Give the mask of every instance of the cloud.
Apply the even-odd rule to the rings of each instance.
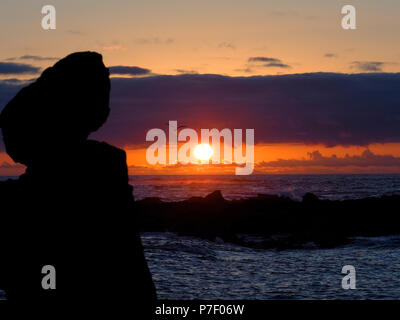
[[[76,30],[67,30],[66,32],[73,35],[81,36],[85,34],[86,33]]]
[[[179,69],[175,69],[175,73],[176,72],[180,74],[197,74],[199,73],[195,70],[191,70]]]
[[[270,68],[291,68],[291,66],[282,62],[280,59],[268,57],[264,57],[258,56],[260,57],[252,57],[248,58],[248,63],[254,66],[253,64],[261,63],[265,63],[261,65],[257,65],[260,66]]]
[[[9,62],[0,62],[0,74],[4,75],[19,74],[34,74],[39,73],[41,69],[40,67],[36,67],[28,64],[17,63]]]
[[[235,50],[236,48],[236,47],[233,43],[229,42],[222,42],[218,44],[218,48],[226,48]]]
[[[284,11],[272,11],[271,10],[270,15],[275,16],[282,18],[284,17],[291,18],[297,18],[304,19],[310,21],[316,20],[320,18],[319,17],[314,15],[303,15],[298,12],[299,11],[293,10],[286,10]]]
[[[25,55],[18,58],[21,60],[26,60],[43,61],[52,61],[59,60],[59,58],[55,57],[45,57],[30,55]]]
[[[273,62],[271,63],[265,64],[262,66],[266,67],[270,67],[285,68],[291,68],[291,66],[283,63]]]
[[[278,63],[282,61],[279,59],[267,57],[250,57],[248,60],[249,63],[254,62],[263,62],[274,63]]]
[[[147,75],[151,74],[151,70],[145,68],[141,68],[136,66],[113,66],[109,67],[110,74],[125,75],[136,76]]]
[[[382,72],[382,67],[389,63],[384,62],[372,61],[355,61],[351,63],[351,67],[349,68],[353,68],[358,70],[362,72]]]
[[[259,144],[264,143],[286,143],[321,144],[326,146],[345,145],[366,145],[374,143],[400,142],[400,89],[400,74],[380,73],[348,74],[330,73],[313,73],[266,76],[235,77],[207,74],[165,75],[125,78],[111,78],[112,87],[110,103],[111,111],[109,119],[103,127],[91,137],[106,141],[117,146],[139,145],[145,143],[146,132],[154,127],[168,131],[166,124],[169,120],[177,120],[179,125],[185,125],[194,129],[206,128],[255,129],[255,142]],[[0,110],[24,85],[0,81]]]
[[[400,90],[400,74],[357,74],[314,73],[310,74],[294,74],[274,76],[234,77],[206,74],[192,75],[156,76],[129,78],[112,78],[111,114],[108,122],[95,136],[120,146],[142,144],[149,129],[156,128],[169,129],[164,125],[170,120],[177,120],[179,125],[184,124],[193,129],[206,128],[255,128],[255,143],[289,143],[322,144],[326,146],[345,145],[367,145],[373,143],[400,142]]]
[[[7,61],[24,60],[42,61],[52,61],[59,60],[59,58],[55,57],[44,57],[32,55],[23,55],[25,56],[15,57],[14,57],[6,59]]]
[[[175,39],[171,38],[166,38],[164,39],[156,37],[151,37],[153,38],[141,38],[134,40],[135,44],[144,45],[169,45],[174,43],[175,41]]]
[[[299,16],[299,12],[294,10],[289,10],[285,11],[273,11],[269,14],[281,17],[288,16],[292,17],[295,16]]]
[[[327,53],[323,56],[326,58],[338,58],[338,55],[334,53]]]
[[[107,46],[102,46],[102,50],[107,51],[125,51],[126,49],[126,48],[120,45],[111,45]]]
[[[239,72],[248,73],[252,73],[253,71],[250,67],[246,67],[244,68],[239,68],[234,70],[234,71]]]
[[[359,155],[339,157],[335,155],[328,157],[323,156],[318,150],[308,153],[308,159],[279,159],[275,161],[263,162],[256,164],[256,168],[270,167],[274,168],[277,167],[282,168],[305,167],[346,167],[350,166],[355,167],[400,167],[400,157],[396,157],[392,155],[379,155],[375,154],[368,149]]]
[[[0,80],[0,84],[3,84],[18,85],[16,86],[25,84],[26,85],[35,80],[36,79],[25,79],[10,78],[6,79]]]

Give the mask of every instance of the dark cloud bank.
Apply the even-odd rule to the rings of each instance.
[[[0,62],[0,75],[22,74],[37,74],[41,69],[40,67],[36,67],[29,64],[18,63],[10,62]]]
[[[151,73],[151,70],[148,69],[135,66],[111,66],[113,67],[109,67],[110,74],[120,75],[137,76],[147,75]]]
[[[232,77],[216,75],[193,75],[155,76],[136,78],[112,78],[111,113],[108,122],[94,136],[119,146],[138,145],[145,143],[146,132],[152,128],[162,128],[167,132],[167,120],[178,120],[178,125],[186,125],[191,128],[255,128],[255,143],[301,143],[312,144],[321,143],[328,146],[341,145],[366,145],[377,142],[400,142],[400,74],[334,74],[314,73],[276,76],[242,77]],[[22,86],[9,83],[0,83],[0,109]]]
[[[279,159],[275,161],[263,162],[257,164],[257,168],[270,167],[282,168],[305,167],[346,167],[350,166],[359,167],[400,167],[400,158],[390,155],[377,155],[367,149],[360,155],[355,155],[353,156],[347,155],[343,157],[339,157],[335,155],[328,157],[323,156],[319,151],[314,151],[308,154],[308,159]]]

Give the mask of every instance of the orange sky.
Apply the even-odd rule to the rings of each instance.
[[[52,0],[57,12],[57,30],[45,31],[40,27],[42,2],[26,0],[0,2],[0,29],[7,32],[0,33],[0,60],[28,55],[47,57],[62,57],[73,51],[93,50],[101,52],[107,65],[119,65],[138,66],[151,69],[154,74],[176,74],[182,71],[190,72],[224,74],[236,76],[313,72],[358,72],[353,61],[373,61],[384,62],[382,69],[386,72],[399,72],[400,44],[397,40],[400,29],[399,18],[400,2],[391,0],[354,0],[350,2],[357,10],[357,29],[351,31],[341,29],[341,8],[349,1],[293,0],[253,0],[243,1],[221,0],[186,1],[142,0],[85,0]],[[248,57],[265,56],[279,59],[291,68],[265,68],[248,63]],[[35,63],[43,67],[49,66],[51,62],[42,60]]]
[[[356,62],[376,63],[380,72],[400,72],[400,43],[397,39],[400,31],[399,15],[400,2],[389,0],[355,0],[351,2],[357,8],[357,29],[350,31],[341,29],[341,7],[348,3],[344,1],[299,0],[265,1],[251,0],[247,1],[209,0],[200,1],[88,0],[52,1],[57,10],[57,30],[45,31],[40,28],[42,3],[30,0],[0,1],[0,61],[30,64],[37,67],[46,68],[54,63],[54,59],[62,57],[74,51],[92,50],[102,53],[106,66],[137,66],[151,70],[151,74],[209,73],[236,76],[291,74],[307,72],[324,72],[355,73],[364,72]],[[312,152],[317,151],[324,157],[335,155],[340,158],[360,155],[366,150],[366,146],[336,146],[331,148],[321,145],[287,144],[255,145],[256,173],[309,173],[400,172],[400,168],[396,165],[368,166],[343,165],[336,168],[330,164],[322,167],[308,165],[291,167],[267,166],[257,167],[257,164],[286,159],[309,160]],[[165,168],[151,167],[145,162],[145,148],[134,149],[126,148],[130,174],[233,173],[233,166],[196,166]],[[368,145],[368,150],[375,155],[389,155],[400,157],[400,143]],[[0,175],[14,175],[23,172],[23,167],[15,165],[4,152],[0,152]],[[278,60],[287,67],[266,67],[262,64],[251,62],[249,57],[270,57]],[[11,78],[24,79],[35,78],[40,74],[0,74],[0,80]],[[26,54],[32,58],[22,59]],[[376,162],[387,160],[379,158]]]
[[[328,157],[335,155],[340,158],[347,156],[359,155],[367,149],[366,147],[356,146],[345,147],[339,146],[329,148],[322,145],[280,144],[270,144],[268,145],[255,145],[255,163],[267,162],[282,159],[309,159],[308,153],[318,150],[323,156]],[[138,149],[127,149],[127,161],[130,174],[233,174],[236,165],[209,165],[163,166],[159,165],[151,166],[146,162],[146,148]],[[303,167],[284,168],[273,168],[269,167],[263,168],[255,168],[254,174],[271,173],[289,173],[291,174],[304,173],[400,173],[400,167],[394,167],[386,168],[382,166],[376,167],[372,166],[364,168],[349,166],[342,167],[340,166],[328,168],[315,166],[311,167]],[[400,157],[400,143],[390,143],[388,144],[375,144],[369,145],[368,150],[377,155],[392,155],[396,157]]]
[[[257,163],[273,161],[280,159],[309,159],[308,153],[318,150],[325,157],[330,157],[334,154],[341,159],[347,155],[352,156],[359,155],[367,149],[366,147],[356,146],[347,147],[339,146],[329,148],[322,145],[280,144],[271,144],[267,145],[255,145],[255,160],[256,166],[253,174],[261,174],[265,173],[272,174],[297,174],[302,173],[306,174],[319,173],[400,173],[400,166],[393,166],[389,167],[381,166],[370,166],[366,167],[350,166],[340,166],[334,167],[314,166],[306,167],[302,166],[286,168],[272,167],[267,167],[257,168]],[[231,165],[220,164],[216,165],[211,164],[165,166],[158,165],[152,166],[147,163],[146,158],[146,148],[140,148],[138,149],[126,149],[129,172],[131,175],[152,174],[234,174],[235,163]],[[0,175],[7,176],[18,175],[24,172],[24,166],[15,166],[12,160],[4,153],[0,153],[0,167]],[[375,155],[392,155],[396,157],[400,157],[400,143],[391,143],[387,144],[372,144],[367,147]],[[4,163],[12,164],[8,168]]]

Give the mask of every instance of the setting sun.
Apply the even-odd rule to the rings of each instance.
[[[212,157],[213,153],[213,151],[210,145],[208,144],[200,144],[196,146],[194,150],[194,156],[199,160],[204,161],[208,160]]]

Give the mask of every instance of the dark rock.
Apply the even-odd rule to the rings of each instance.
[[[220,190],[217,190],[215,191],[203,198],[204,197],[192,197],[187,200],[187,202],[194,203],[218,203],[223,202],[225,201]]]
[[[319,201],[319,199],[315,194],[311,193],[307,193],[302,197],[302,201],[305,203],[309,203]]]
[[[18,180],[0,183],[0,199],[2,206],[0,221],[0,234],[3,238],[2,253],[0,268],[0,288],[5,289],[9,302],[44,303],[49,306],[54,302],[63,303],[69,307],[79,304],[89,311],[99,307],[128,313],[132,315],[142,311],[151,313],[150,304],[155,300],[155,289],[147,266],[139,236],[131,187],[128,183],[128,176],[125,152],[106,143],[87,140],[88,135],[99,128],[106,121],[109,111],[109,97],[110,85],[108,69],[103,64],[101,55],[89,52],[71,54],[44,71],[38,80],[22,90],[8,104],[0,115],[0,123],[7,151],[14,160],[27,165],[27,170]],[[41,268],[49,263],[57,269],[57,290],[43,290],[41,286],[42,275]]]
[[[207,202],[216,202],[225,201],[220,190],[217,190],[213,192],[205,197],[204,200]]]
[[[85,141],[90,133],[95,131],[103,125],[109,115],[109,96],[110,88],[109,71],[103,64],[101,55],[93,52],[82,52],[72,54],[61,60],[52,67],[46,69],[36,81],[21,90],[4,108],[0,117],[0,123],[7,152],[15,162],[19,162],[28,166],[45,159],[54,161],[54,158],[48,159],[56,153],[64,153],[66,148]]]
[[[280,196],[262,195],[252,198],[228,201],[224,200],[220,192],[216,191],[205,197],[200,197],[178,202],[164,202],[150,203],[146,200],[138,201],[140,224],[145,227],[144,231],[168,231],[210,239],[220,238],[233,243],[258,249],[279,249],[277,250],[308,248],[332,248],[345,245],[350,242],[349,237],[356,236],[381,236],[395,234],[400,234],[400,217],[395,209],[400,206],[400,196],[383,196],[379,198],[370,198],[339,201],[320,200],[312,193],[306,194],[301,202]],[[244,234],[261,236],[265,239],[259,242],[243,241],[237,238],[237,234]]]

